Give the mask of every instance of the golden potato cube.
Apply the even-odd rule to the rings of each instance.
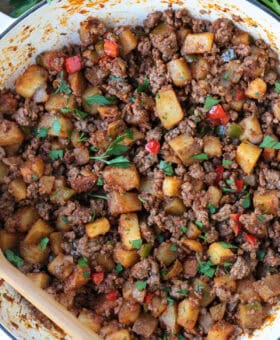
[[[185,86],[192,78],[191,72],[188,65],[183,58],[178,58],[180,59],[175,59],[171,61],[167,64],[167,67],[169,75],[175,85],[180,87],[181,86]]]
[[[108,219],[104,217],[96,219],[94,222],[93,222],[86,224],[86,233],[89,238],[94,238],[100,235],[106,234],[106,233],[110,231],[110,223]]]
[[[189,331],[193,329],[194,328],[198,318],[199,312],[199,305],[196,301],[191,299],[192,298],[186,298],[179,303],[178,308],[178,314],[177,323],[181,326],[187,331]]]
[[[224,276],[215,277],[214,280],[214,287],[217,288],[222,288],[228,290],[232,291],[230,292],[235,292],[236,290],[237,285],[235,280],[233,279],[228,275],[224,275]]]
[[[198,288],[196,287],[201,287],[202,295],[201,299],[200,300],[200,306],[205,307],[209,305],[215,298],[216,297],[208,283],[198,278],[194,280],[193,285],[195,291]]]
[[[119,232],[121,236],[121,240],[123,245],[126,249],[130,250],[134,249],[132,240],[133,241],[137,240],[141,240],[141,236],[138,218],[137,214],[133,213],[129,213],[127,214],[123,214],[120,216],[119,225]]]
[[[24,241],[26,244],[35,244],[39,242],[42,238],[49,236],[49,235],[53,230],[44,220],[40,219],[39,218],[31,228],[25,238]]]
[[[104,170],[102,174],[105,182],[107,186],[109,186],[112,190],[127,191],[134,189],[138,189],[140,185],[140,177],[137,169],[135,165],[131,165],[130,167],[126,168],[119,168],[111,166],[107,166]]]
[[[167,309],[168,303],[166,300],[166,298],[157,296],[153,296],[150,303],[149,304],[149,308],[153,317],[157,318]],[[176,307],[177,309],[177,306]]]
[[[86,81],[84,77],[82,72],[76,72],[68,75],[68,79],[69,85],[74,95],[80,97],[84,91],[86,87]],[[94,52],[96,51],[91,51],[89,52],[93,57],[95,56]]]
[[[245,173],[248,174],[252,173],[261,154],[262,150],[257,146],[248,142],[243,142],[238,146],[236,154],[236,161]]]
[[[129,130],[131,130],[133,134],[133,138],[132,139],[128,137],[126,137],[122,143],[124,145],[128,146],[134,143],[139,140],[144,139],[145,137],[144,133],[133,127]]]
[[[136,334],[145,338],[150,339],[150,338],[155,331],[156,331],[158,323],[158,320],[151,315],[147,313],[142,313],[135,322],[132,329]]]
[[[20,168],[21,174],[23,178],[26,183],[30,183],[34,180],[36,180],[41,177],[42,177],[44,170],[44,163],[41,157],[38,156],[26,161]]]
[[[173,265],[172,266],[163,278],[165,280],[169,280],[177,276],[183,271],[183,267],[180,261],[176,259]]]
[[[182,245],[186,247],[195,252],[202,253],[203,249],[203,248],[200,242],[192,239],[182,238],[181,241]]]
[[[226,309],[226,303],[220,303],[214,306],[210,307],[210,309],[209,309],[211,317],[213,321],[221,321],[224,317],[224,316]]]
[[[49,112],[53,111],[56,112],[62,112],[61,110],[66,108],[69,109],[74,110],[76,105],[75,104],[75,96],[72,94],[68,95],[63,93],[54,93],[49,96],[49,98],[45,104],[45,109]]]
[[[27,277],[38,287],[42,289],[44,289],[48,287],[49,286],[50,278],[48,274],[44,273],[27,273]]]
[[[78,265],[76,265],[72,274],[66,279],[65,286],[65,292],[70,292],[70,291],[78,289],[86,285],[90,278],[90,268],[86,267],[82,267]]]
[[[115,263],[112,256],[108,255],[108,253],[105,254],[99,253],[96,256],[96,262],[101,266],[103,270],[109,272],[113,271],[113,268],[114,270],[116,265]]]
[[[24,139],[24,135],[23,133],[15,122],[9,121],[10,120],[1,119],[0,124],[0,146],[11,146],[15,144],[22,143]]]
[[[9,183],[8,191],[14,196],[17,201],[20,201],[26,198],[27,194],[27,190],[26,185],[22,178],[16,178]]]
[[[108,105],[106,106],[101,106],[97,107],[97,109],[101,119],[103,120],[107,119],[114,120],[118,119],[120,117],[121,113],[119,110],[117,105]]]
[[[5,179],[5,178],[8,174],[9,173],[9,169],[8,166],[6,166],[1,160],[0,163],[0,185],[4,183]]]
[[[131,337],[129,331],[125,329],[120,329],[106,336],[105,340],[131,340]]]
[[[254,288],[253,283],[254,285],[254,281],[249,279],[245,279],[243,280],[239,280],[237,284],[237,294],[238,292],[239,299],[242,303],[246,303],[254,301],[260,301],[260,297]]]
[[[185,165],[187,165],[192,163],[194,162],[190,158],[201,151],[201,149],[200,145],[196,142],[194,138],[186,134],[182,134],[172,139],[168,142],[170,146],[175,153],[181,160]]]
[[[279,295],[280,293],[280,275],[278,272],[277,274],[269,275],[264,278],[253,283],[253,286],[255,290],[265,302],[267,302],[272,298]]]
[[[139,261],[139,256],[137,250],[128,250],[124,249],[119,245],[114,248],[114,257],[115,261],[120,263],[123,267],[128,268],[132,266]]]
[[[241,31],[237,31],[239,32],[235,33],[232,39],[232,43],[235,45],[243,44],[244,45],[248,46],[250,43],[250,36],[248,32]]]
[[[28,206],[24,207],[23,207],[17,210],[14,216],[15,222],[16,220],[16,228],[21,232],[27,232],[34,223],[39,219],[39,215],[37,211],[34,207]]]
[[[141,307],[139,303],[132,301],[126,301],[124,300],[120,308],[118,315],[119,322],[124,325],[130,325],[134,323],[140,314],[141,310]]]
[[[182,53],[185,54],[199,54],[207,52],[210,52],[212,48],[214,39],[214,34],[209,32],[204,32],[206,33],[198,33],[188,34],[185,39],[184,42],[182,49]]]
[[[83,92],[82,97],[82,104],[85,111],[91,113],[91,114],[95,114],[99,111],[97,109],[100,104],[94,102],[90,105],[88,102],[88,98],[98,95],[102,95],[102,94],[101,90],[97,87],[91,87],[93,86],[89,87]]]
[[[44,114],[40,121],[39,125],[39,129],[40,128],[44,127],[49,129],[48,134],[50,136],[54,136],[62,138],[69,138],[71,132],[73,128],[72,120],[61,115],[55,115],[47,113],[45,114]]]
[[[254,115],[251,116],[243,119],[239,124],[242,127],[243,131],[242,135],[240,136],[240,140],[243,141],[247,140],[248,141],[254,144],[258,144],[262,141],[263,137],[263,135],[260,124],[258,118]]]
[[[245,92],[246,96],[250,98],[257,99],[262,98],[266,93],[267,89],[267,85],[264,81],[264,80],[260,78],[256,78],[248,84],[248,87]]]
[[[221,243],[219,242],[215,242],[211,244],[208,250],[208,255],[210,259],[213,264],[218,265],[222,264],[225,262],[231,262],[234,260],[234,256],[235,256],[231,249],[230,249],[223,247]]]
[[[222,197],[222,192],[218,187],[214,186],[209,186],[207,193],[208,195],[208,200],[209,204],[210,204],[217,208]]]
[[[85,309],[83,308],[80,312],[78,318],[81,323],[87,327],[92,331],[96,333],[99,333],[101,329],[102,321],[103,323],[103,318],[90,310]]]
[[[1,229],[0,232],[0,249],[2,249],[2,251],[5,251],[6,249],[15,248],[17,245],[19,241],[19,235],[15,233],[10,233],[3,229]]]
[[[66,202],[71,199],[71,197],[75,195],[76,194],[75,190],[72,189],[67,187],[61,187],[57,189],[50,195],[50,201],[54,204],[58,204]]]
[[[61,245],[63,240],[63,236],[62,232],[52,232],[49,236],[50,241],[50,245],[52,252],[56,255],[63,252]]]
[[[179,216],[183,215],[186,210],[186,207],[185,207],[183,202],[182,199],[178,198],[176,198],[174,199],[165,205],[164,209],[166,213],[172,215]]]
[[[55,182],[55,177],[53,176],[42,176],[39,181],[39,193],[42,195],[46,194],[50,194],[52,192]]]
[[[239,306],[238,313],[238,317],[240,325],[243,329],[254,329],[259,328],[262,324],[264,316],[262,305],[257,301],[247,304],[240,304]]]
[[[189,222],[187,226],[187,231],[186,233],[187,239],[197,239],[201,233],[201,231],[193,222]]]
[[[56,221],[56,228],[57,230],[65,232],[71,230],[72,228],[72,224],[69,222],[67,217],[66,216],[62,217],[64,216],[58,216],[57,220]]]
[[[180,46],[182,45],[187,35],[191,33],[191,29],[182,27],[181,29],[180,27],[180,29],[176,31],[177,37],[178,42]]]
[[[123,132],[124,134],[126,129],[127,131],[127,126],[123,120],[121,119],[117,120],[116,120],[108,124],[107,131],[107,135],[112,138],[114,139],[118,136],[123,134]]]
[[[161,264],[165,266],[169,266],[170,264],[176,260],[177,256],[177,252],[176,248],[172,249],[172,244],[169,242],[162,242],[156,250],[155,256]]]
[[[168,333],[175,334],[178,332],[179,328],[179,326],[177,322],[177,311],[178,307],[176,303],[172,304],[168,304],[167,307],[164,312],[160,315],[159,319],[164,325]]]
[[[167,196],[171,197],[180,195],[181,187],[183,180],[175,176],[171,177],[169,177],[169,176],[164,178],[162,189],[165,196]]]
[[[197,80],[202,80],[206,78],[209,73],[209,69],[210,67],[209,63],[207,59],[202,57],[199,57],[197,61],[192,63],[191,64],[191,69],[192,77],[196,79]]]
[[[272,110],[274,115],[276,119],[280,120],[280,99],[277,99],[273,101],[272,104]]]
[[[24,72],[24,73],[19,76],[16,81],[16,92],[20,95],[26,98],[31,98],[39,87],[45,84],[48,78],[48,74],[46,70],[42,67],[37,65],[30,65]]]
[[[156,96],[156,111],[160,119],[162,124],[166,129],[170,129],[179,123],[183,119],[184,115],[179,101],[176,94],[172,88],[167,87],[161,89]]]
[[[213,324],[210,328],[206,339],[209,340],[229,340],[232,335],[234,335],[235,331],[235,326],[223,320],[217,323]]]
[[[207,136],[203,138],[204,146],[204,153],[206,153],[210,158],[215,157],[220,157],[222,154],[222,146],[220,141],[218,137],[212,136]]]
[[[135,193],[128,192],[120,193],[116,191],[112,191],[114,192],[110,192],[107,196],[108,198],[108,202],[109,210],[110,214],[115,215],[126,213],[141,211],[142,209],[142,205],[139,199],[138,200],[138,195]]]
[[[263,192],[257,191],[254,192],[253,201],[254,207],[261,210],[263,213],[276,215],[278,210],[279,202],[277,191],[276,191],[270,190],[272,191],[267,191]]]
[[[119,37],[121,48],[122,55],[126,56],[128,54],[137,47],[137,39],[136,35],[129,30],[128,29],[123,31],[122,32]]]
[[[47,262],[49,255],[50,251],[48,247],[43,251],[40,245],[38,244],[28,244],[23,241],[20,244],[19,251],[22,258],[27,262],[31,264],[43,264]]]
[[[48,267],[48,271],[54,276],[61,281],[62,281],[69,277],[73,271],[74,269],[74,264],[73,257],[68,255],[64,255],[61,253],[55,257],[49,264]]]

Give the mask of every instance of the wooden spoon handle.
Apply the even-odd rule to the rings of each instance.
[[[43,290],[37,287],[23,274],[7,261],[0,249],[0,276],[19,293],[27,300],[50,319],[58,326],[62,329],[74,340],[100,340],[100,337],[85,326],[80,323],[79,320]]]

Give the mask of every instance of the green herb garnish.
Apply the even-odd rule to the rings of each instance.
[[[147,91],[150,84],[150,80],[147,78],[145,78],[142,84],[138,85],[137,90],[138,93],[145,92]]]
[[[262,215],[258,215],[257,217],[259,221],[264,222],[262,223],[266,222],[266,220],[264,216]]]
[[[139,195],[138,194],[138,199],[142,204],[146,204],[146,200],[144,199]]]
[[[117,273],[121,273],[123,270],[123,266],[119,263],[117,263],[116,268]]]
[[[195,155],[189,158],[191,160],[208,160],[208,155],[205,153],[201,153],[196,155]]]
[[[263,250],[258,250],[256,253],[257,259],[261,261],[262,260],[263,260],[266,254],[267,253]]]
[[[174,252],[177,250],[176,244],[175,246],[174,244],[170,246],[170,250]]]
[[[279,81],[275,81],[275,85],[274,83],[275,87],[275,91],[279,94],[280,94],[280,82]]]
[[[86,103],[90,106],[94,104],[98,104],[104,106],[108,105],[112,105],[116,101],[116,97],[114,96],[105,96],[98,94],[97,94],[90,96],[86,97]]]
[[[197,284],[195,287],[195,291],[200,292],[205,288],[204,285],[200,284]]]
[[[211,214],[215,214],[216,212],[216,207],[212,204],[208,204],[207,209],[208,207],[208,209]]]
[[[53,131],[56,135],[60,133],[62,125],[58,119],[57,116],[55,116],[53,121],[52,124],[52,129]]]
[[[170,298],[172,297],[167,297],[167,301],[170,306],[173,306],[174,304],[174,299]]]
[[[67,217],[68,216],[63,216],[65,215],[61,216],[61,220],[66,224],[69,224],[70,223]]]
[[[270,136],[265,136],[262,142],[259,146],[261,148],[268,148],[278,150],[280,150],[280,142],[279,142],[272,137]]]
[[[38,175],[36,174],[32,174],[31,177],[34,181],[38,180]]]
[[[83,131],[79,137],[78,136],[77,142],[84,142],[88,141],[88,139],[85,135]]]
[[[181,231],[184,233],[187,233],[188,229],[186,225],[182,225],[181,227]]]
[[[200,273],[205,275],[211,278],[213,278],[214,275],[216,271],[216,267],[214,265],[211,261],[198,261],[198,270]]]
[[[156,237],[156,238],[159,243],[161,243],[165,240],[164,235],[161,234]]]
[[[41,127],[39,130],[35,131],[35,136],[38,138],[44,138],[48,136],[48,131],[51,129],[46,127]]]
[[[23,266],[24,265],[24,261],[20,256],[16,255],[16,254],[13,250],[9,249],[6,249],[5,252],[6,257],[10,263],[11,262],[14,265],[18,267],[19,268]]]
[[[81,268],[85,268],[88,267],[88,260],[87,258],[83,256],[82,258],[78,259],[78,264]]]
[[[178,290],[177,293],[183,295],[183,296],[187,296],[187,290],[185,289],[180,289],[182,290]]]
[[[47,237],[45,237],[41,239],[40,242],[40,247],[42,251],[45,251],[49,242],[49,238]]]
[[[90,277],[90,272],[89,271],[85,271],[84,273],[83,271],[83,275],[85,279],[89,279]]]
[[[230,71],[228,71],[224,73],[223,78],[224,80],[228,80],[229,79],[231,74]]]
[[[147,285],[147,282],[145,281],[137,281],[136,280],[135,285],[138,291],[142,291],[142,290],[146,289]]]
[[[207,96],[205,101],[204,108],[205,109],[208,111],[214,106],[221,102],[221,100],[219,99],[217,99],[211,96]]]
[[[109,76],[109,80],[118,81],[127,81],[127,79],[126,78],[111,76]]]
[[[104,182],[102,178],[100,177],[99,177],[96,184],[99,186],[103,186],[104,184]]]
[[[194,222],[196,226],[200,229],[204,228],[203,227],[203,223],[200,221],[198,220]]]
[[[165,174],[166,175],[171,176],[175,173],[174,172],[173,168],[172,163],[163,161],[161,159],[159,166],[159,167]]]
[[[62,159],[64,154],[64,151],[60,149],[55,149],[57,150],[51,150],[49,151],[49,155],[52,161],[59,160],[57,159]]]
[[[142,239],[136,239],[138,240],[133,240],[129,242],[131,243],[133,248],[136,249],[138,249],[138,251],[141,247],[143,242]]]
[[[88,194],[89,197],[94,198],[106,200],[108,200],[108,197],[106,196],[95,194]]]
[[[245,209],[249,208],[251,204],[251,202],[250,193],[247,193],[244,198],[243,203],[242,201],[241,206]]]
[[[68,94],[68,95],[72,93],[71,89],[69,88],[67,83],[65,82],[63,78],[64,78],[64,73],[62,70],[60,73],[60,84],[58,88],[56,89],[54,93],[58,94],[59,93],[63,93]]]
[[[230,160],[223,160],[222,163],[223,166],[227,166],[232,164],[234,162]]]
[[[224,248],[229,249],[238,249],[238,247],[234,245],[233,245],[222,241],[218,243]]]

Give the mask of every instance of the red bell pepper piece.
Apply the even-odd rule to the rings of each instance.
[[[225,111],[224,110],[222,105],[218,104],[218,105],[213,106],[208,113],[208,117],[214,125],[225,125],[229,122],[229,118],[230,118],[229,114]]]
[[[257,238],[254,236],[250,234],[245,234],[245,238],[247,242],[251,244],[251,245],[255,247],[257,244]]]
[[[236,191],[239,193],[242,192],[244,184],[244,181],[242,180],[235,180]]]
[[[149,305],[150,304],[152,300],[154,295],[150,293],[147,293],[144,300],[146,305]]]
[[[102,272],[96,272],[98,273],[94,273],[90,276],[92,277],[92,281],[97,285],[101,284],[104,279],[104,273]]]
[[[82,61],[80,56],[72,56],[67,58],[66,57],[65,63],[66,71],[70,74],[80,71],[82,68]]]
[[[214,182],[214,184],[218,185],[218,183],[222,180],[223,176],[224,168],[222,165],[218,165],[216,169],[216,178]]]
[[[104,50],[105,54],[111,57],[117,57],[119,54],[119,46],[115,41],[111,40],[105,39],[104,44]]]
[[[145,150],[151,153],[152,154],[157,155],[159,153],[160,149],[160,143],[157,141],[153,139],[149,140],[145,146]]]
[[[233,225],[232,228],[234,232],[235,236],[236,236],[240,233],[241,229],[241,224],[239,220],[241,214],[239,213],[234,213],[236,214],[231,214],[230,217],[231,220]]]
[[[120,295],[119,291],[117,290],[111,292],[106,294],[106,299],[109,301],[115,301]]]
[[[242,89],[236,89],[235,92],[235,96],[234,94],[233,98],[235,101],[240,101],[246,98],[245,93],[246,92]]]

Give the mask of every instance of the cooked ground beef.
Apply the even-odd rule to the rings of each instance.
[[[81,46],[69,46],[57,51],[47,51],[38,56],[36,65],[30,66],[16,81],[15,91],[6,89],[0,93],[0,245],[9,260],[48,292],[104,338],[112,334],[115,339],[151,339],[174,338],[198,339],[225,334],[224,338],[236,339],[242,329],[249,332],[261,326],[269,303],[275,303],[280,292],[279,268],[280,230],[279,217],[280,161],[279,140],[280,104],[278,62],[276,53],[262,40],[253,40],[247,32],[240,31],[231,20],[220,18],[213,22],[191,18],[185,9],[175,10],[170,8],[164,12],[150,13],[142,26],[108,28],[97,18],[88,18],[80,27]]]

